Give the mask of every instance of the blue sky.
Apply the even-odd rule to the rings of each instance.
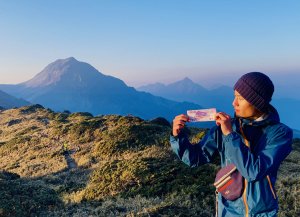
[[[123,79],[129,86],[136,86],[156,82],[169,83],[187,77],[206,86],[220,83],[233,84],[239,76],[250,71],[264,71],[280,85],[298,85],[300,68],[300,1],[294,0],[279,1],[275,0],[254,0],[250,1],[234,0],[192,0],[188,1],[180,0],[121,0],[117,1],[75,0],[46,0],[6,1],[2,0],[0,4],[0,83],[17,83],[28,80],[38,73],[48,64],[56,60],[72,56],[81,61],[88,62],[104,74],[108,74]],[[285,79],[293,75],[295,79]]]

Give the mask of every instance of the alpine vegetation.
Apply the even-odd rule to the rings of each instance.
[[[0,114],[0,194],[0,216],[174,216],[214,216],[215,206],[215,198],[213,182],[218,169],[219,159],[212,164],[197,168],[190,168],[180,163],[171,150],[169,143],[171,127],[168,121],[163,118],[146,120],[133,116],[107,115],[95,116],[86,112],[71,113],[67,111],[61,112],[55,112],[38,105],[32,105],[16,109],[2,110]],[[300,212],[300,196],[299,192],[300,182],[300,140],[295,139],[293,146],[294,150],[281,166],[277,186],[277,194],[281,195],[279,216],[298,216]],[[197,141],[205,135],[207,129],[189,128],[187,132],[192,142]]]

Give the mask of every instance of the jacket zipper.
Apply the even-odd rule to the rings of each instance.
[[[243,200],[245,207],[245,217],[248,217],[249,208],[247,202],[247,185],[248,183],[246,179],[244,179],[244,183],[245,187],[243,195]]]
[[[247,202],[247,195],[246,193],[247,189],[247,185],[248,183],[246,179],[244,179],[245,183],[244,181],[245,187],[243,195],[243,200],[245,207],[245,217],[248,217],[249,216],[248,211],[249,213],[249,208]],[[250,145],[248,140],[247,140],[243,131],[242,126],[241,119],[240,122],[240,130],[245,142],[245,144],[250,150]],[[269,176],[268,174],[266,177],[268,181],[274,200],[275,199],[277,198]]]
[[[277,198],[272,185],[269,175],[266,176],[266,177],[268,181],[270,188],[274,198],[275,200]]]

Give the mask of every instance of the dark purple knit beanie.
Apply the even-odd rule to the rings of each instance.
[[[234,90],[236,90],[239,94],[260,111],[266,113],[268,110],[269,104],[272,98],[272,97],[274,90],[274,86],[272,82],[268,76],[260,72],[251,72],[244,75],[238,80],[234,86]]]

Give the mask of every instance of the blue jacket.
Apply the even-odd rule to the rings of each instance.
[[[276,192],[274,188],[278,169],[281,163],[291,151],[292,137],[292,130],[284,124],[280,123],[278,114],[275,108],[271,107],[270,112],[267,118],[261,121],[251,121],[246,119],[238,118],[232,119],[233,132],[226,136],[222,134],[220,127],[213,127],[205,137],[198,144],[191,144],[185,134],[181,133],[176,137],[171,136],[170,141],[173,150],[183,162],[192,167],[200,166],[211,161],[213,154],[217,151],[221,155],[221,167],[233,162],[245,179],[245,189],[243,195],[235,201],[228,201],[219,194],[218,197],[218,217],[228,216],[233,217],[240,216],[263,217],[276,216],[278,209],[278,202]],[[249,140],[249,147],[246,146],[246,140]],[[243,137],[240,127],[242,127]]]

